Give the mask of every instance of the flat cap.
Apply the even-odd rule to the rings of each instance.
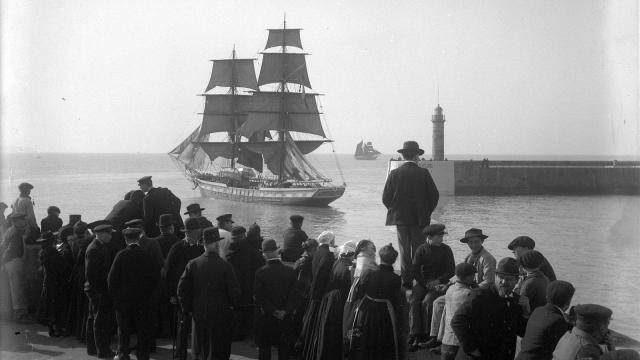
[[[596,322],[603,322],[607,321],[611,318],[612,314],[612,310],[604,306],[595,304],[579,304],[581,305],[576,305],[574,309],[578,319],[582,319],[587,321]]]
[[[129,227],[135,227],[142,226],[143,222],[143,220],[141,219],[133,219],[126,222],[125,223],[126,226]]]
[[[201,224],[199,220],[195,218],[186,218],[184,222],[185,230],[188,231],[196,230],[201,228]]]
[[[103,225],[99,225],[94,228],[93,231],[97,233],[104,232],[112,232],[114,231],[111,225],[107,224],[101,224]]]
[[[122,230],[122,233],[126,238],[131,239],[139,237],[142,232],[141,229],[137,228],[129,228],[129,227]]]
[[[441,224],[432,224],[430,225],[425,227],[423,231],[423,235],[430,236],[442,234],[447,234],[447,232],[445,232],[445,225]]]
[[[136,181],[140,184],[146,182],[150,182],[152,177],[153,176],[144,176],[140,178]]]
[[[477,272],[476,268],[472,264],[465,262],[458,264],[455,267],[455,275],[460,278],[472,275],[476,273]]]
[[[208,227],[203,230],[202,238],[203,236],[203,243],[208,244],[222,240],[225,237],[221,237],[219,233],[219,229],[214,227]]]
[[[496,273],[502,275],[506,275],[519,276],[519,267],[518,263],[515,259],[510,257],[506,257],[499,261],[497,266]]]
[[[33,185],[29,183],[24,182],[20,184],[19,183],[18,189],[21,190],[30,190],[34,188],[34,186]]]
[[[539,252],[535,250],[530,250],[519,256],[518,259],[519,263],[525,268],[533,269],[541,266],[544,260],[544,256]]]
[[[527,236],[518,236],[509,243],[508,248],[509,250],[513,250],[517,247],[523,247],[531,249],[535,249],[535,241],[531,238]]]
[[[300,215],[296,214],[294,214],[289,217],[290,221],[295,222],[302,222],[304,219],[304,217]]]
[[[231,221],[233,224],[232,215],[233,214],[225,214],[218,216],[216,219],[217,221],[222,222]]]
[[[230,231],[232,237],[240,237],[246,234],[246,230],[244,227],[240,226],[235,226],[231,229],[231,233]]]
[[[473,228],[471,228],[465,232],[465,236],[461,239],[460,238],[460,242],[465,243],[467,243],[469,239],[475,237],[479,237],[483,240],[487,238],[488,238],[488,236],[483,234],[481,229]]]

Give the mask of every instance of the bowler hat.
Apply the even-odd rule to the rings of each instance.
[[[32,184],[24,182],[24,183],[19,184],[18,188],[20,191],[29,190],[33,189],[35,187]]]
[[[60,214],[61,211],[60,210],[57,206],[49,206],[47,210],[47,213],[50,214],[55,213]]]
[[[41,234],[40,238],[35,241],[37,243],[43,243],[56,240],[55,239],[55,234],[50,231],[46,231]]]
[[[201,228],[201,224],[199,220],[195,218],[186,218],[184,222],[185,230],[188,231],[196,230]]]
[[[463,262],[464,263],[457,264],[455,267],[455,275],[459,278],[460,278],[472,275],[476,273],[477,271],[475,267],[471,263]]]
[[[500,260],[497,265],[496,274],[504,275],[519,276],[519,267],[518,263],[515,259],[510,257],[507,257]]]
[[[518,259],[519,263],[525,268],[534,269],[539,267],[543,264],[544,257],[541,253],[535,250],[530,250],[519,256]]]
[[[437,235],[442,234],[446,234],[448,233],[444,231],[445,229],[445,225],[441,224],[432,224],[424,228],[423,233],[424,235],[429,236]]]
[[[595,304],[579,304],[581,305],[576,305],[574,309],[578,319],[585,320],[591,322],[605,322],[609,320],[612,314],[612,310],[604,306]]]
[[[171,214],[161,214],[159,218],[158,224],[160,227],[164,227],[169,226],[174,224],[173,217]]]
[[[187,206],[186,209],[187,211],[183,214],[186,215],[187,215],[192,212],[200,212],[204,210],[205,210],[205,208],[201,208],[199,204],[198,203],[194,203]]]
[[[126,222],[125,223],[126,226],[129,227],[137,227],[142,226],[143,222],[143,220],[141,219],[133,219]]]
[[[273,239],[266,239],[261,243],[263,253],[272,253],[280,250],[280,249],[277,245],[276,241]]]
[[[129,227],[122,230],[122,234],[126,237],[124,238],[131,239],[137,238],[140,236],[141,232],[142,231],[138,228],[129,228]]]
[[[95,227],[93,230],[95,233],[106,232],[114,232],[114,231],[111,225],[107,224],[103,224]]]
[[[219,231],[217,228],[213,227],[208,227],[203,230],[203,240],[204,244],[208,244],[219,241],[220,240],[225,238],[221,237],[220,236]]]
[[[396,151],[399,153],[403,154],[403,155],[408,153],[413,154],[423,155],[424,154],[424,150],[420,149],[418,143],[415,141],[405,141],[402,148]]]
[[[461,239],[460,238],[460,242],[465,243],[467,243],[470,238],[475,237],[479,237],[483,240],[489,237],[483,234],[481,229],[473,228],[471,228],[465,232],[465,236]]]
[[[144,176],[142,177],[137,180],[138,184],[141,184],[147,182],[151,182],[151,178],[153,178],[150,176]]]
[[[230,221],[233,223],[234,223],[232,219],[232,214],[224,214],[219,216],[215,219],[219,222],[223,222]]]
[[[518,236],[509,243],[508,248],[509,250],[513,250],[517,247],[524,247],[530,249],[534,249],[535,247],[535,241],[531,238],[527,236]]]

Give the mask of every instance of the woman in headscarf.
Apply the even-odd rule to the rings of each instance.
[[[354,297],[361,300],[355,311],[347,357],[351,360],[398,360],[402,358],[401,351],[402,344],[400,334],[401,327],[399,322],[402,318],[401,303],[402,305],[401,280],[400,276],[394,273],[393,266],[399,253],[389,244],[380,249],[379,253],[380,259],[380,264],[377,270],[369,270],[362,275],[356,288]]]
[[[356,244],[351,240],[341,246],[338,258],[333,264],[325,292],[320,303],[311,341],[305,344],[303,355],[303,359],[312,360],[328,360],[341,359],[343,355],[342,325],[344,306],[351,284],[351,273],[350,268],[353,264],[353,260],[356,248]]]
[[[354,298],[355,290],[363,273],[369,270],[375,270],[378,268],[375,257],[376,255],[376,248],[372,241],[367,239],[363,239],[358,242],[356,247],[355,254],[356,263],[354,271],[352,284],[344,307],[343,322],[343,339],[346,345],[348,342],[347,333],[353,320],[354,311],[358,303]]]

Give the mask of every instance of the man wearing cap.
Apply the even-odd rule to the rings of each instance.
[[[518,236],[508,244],[508,249],[511,250],[516,258],[528,251],[534,250],[535,246],[535,241],[531,238],[527,236]],[[556,276],[553,268],[546,258],[543,255],[540,270],[550,281],[556,281]],[[524,275],[523,271],[521,271],[521,275]]]
[[[164,257],[159,243],[153,238],[148,237],[143,227],[143,220],[139,219],[132,219],[124,224],[129,228],[135,228],[140,230],[140,238],[138,242],[140,248],[148,254],[149,257],[150,255],[159,269],[163,268],[164,262]]]
[[[575,289],[569,282],[557,280],[552,282],[547,286],[546,293],[546,297],[547,303],[543,306],[536,308],[532,313],[528,321],[524,337],[521,342],[521,348],[516,360],[551,360],[553,357],[553,352],[560,338],[566,333],[569,328],[569,324],[564,314],[569,308]]]
[[[438,297],[444,295],[446,289],[446,285],[454,275],[455,265],[454,257],[451,248],[443,242],[443,238],[446,233],[444,224],[432,224],[424,228],[424,234],[427,239],[425,243],[419,246],[413,258],[412,264],[414,283],[410,301],[409,334],[409,351],[415,351],[419,343],[425,343],[429,340],[426,335],[430,333],[433,301]]]
[[[206,209],[200,207],[199,203],[195,203],[187,206],[186,210],[188,210],[183,214],[189,216],[189,218],[194,218],[198,219],[202,228],[213,227],[213,226],[212,222],[207,219],[206,217],[202,216],[202,211]]]
[[[30,322],[27,310],[27,304],[26,291],[24,281],[24,274],[25,268],[23,256],[24,254],[24,246],[23,239],[28,227],[25,214],[21,213],[13,213],[8,217],[11,225],[5,234],[0,249],[0,266],[8,281],[9,288],[2,291],[3,294],[10,295],[11,304],[13,313],[13,319],[19,322]]]
[[[199,223],[194,219],[185,219],[186,237],[173,245],[169,251],[164,266],[166,288],[170,303],[176,306],[178,305],[177,290],[179,280],[188,262],[202,254],[204,250],[200,241],[203,229],[199,228]],[[187,360],[187,347],[188,335],[191,329],[191,315],[178,310],[178,317],[176,347],[176,353],[179,360]]]
[[[172,214],[178,228],[183,228],[183,222],[180,216],[181,201],[169,189],[160,187],[156,188],[154,187],[150,176],[144,176],[138,180],[139,187],[145,194],[143,201],[143,206],[144,222],[143,226],[146,236],[153,237],[159,235],[158,220],[160,215],[168,213]]]
[[[137,359],[148,360],[155,333],[154,322],[156,305],[151,294],[156,291],[160,278],[160,268],[138,244],[141,234],[141,230],[137,228],[127,228],[122,231],[128,246],[118,253],[115,258],[108,276],[108,289],[113,300],[118,328],[118,355],[115,359],[120,360],[129,359],[129,338],[132,331],[131,325],[135,326],[137,337],[136,355]]]
[[[59,230],[62,227],[63,223],[62,219],[59,217],[60,213],[60,209],[56,206],[50,206],[47,210],[47,216],[41,220],[41,231],[44,232],[48,231],[55,232]]]
[[[514,359],[516,347],[516,337],[524,335],[528,313],[528,300],[513,292],[519,276],[518,262],[512,258],[504,258],[499,262],[496,273],[497,277],[496,283],[487,288],[476,290],[472,299],[462,305],[454,315],[450,324],[464,351],[471,359],[496,360],[510,360]]]
[[[476,270],[474,266],[468,263],[464,262],[456,265],[455,270],[456,280],[454,284],[447,289],[445,296],[445,305],[442,317],[444,325],[442,341],[442,360],[454,360],[458,352],[459,346],[459,342],[455,335],[451,325],[451,320],[459,308],[465,303],[471,300],[472,293],[472,289],[476,288],[475,277]]]
[[[412,278],[411,261],[417,249],[424,241],[422,231],[424,227],[430,224],[431,215],[438,203],[439,193],[433,180],[428,170],[418,166],[419,156],[425,153],[415,141],[406,141],[402,149],[398,150],[406,162],[398,168],[391,171],[387,178],[383,193],[382,201],[387,209],[386,225],[396,225],[399,246],[402,282],[405,288],[410,288]]]
[[[256,319],[255,326],[256,342],[259,348],[259,360],[271,360],[271,346],[277,346],[279,359],[289,359],[289,355],[292,345],[292,316],[298,299],[297,292],[298,287],[295,270],[283,264],[280,258],[280,251],[274,239],[265,239],[262,244],[262,253],[266,261],[265,265],[255,272],[254,293],[256,308]]]
[[[576,321],[575,327],[561,337],[553,352],[553,359],[558,360],[569,360],[586,359],[598,360],[606,352],[616,350],[609,338],[610,333],[608,327],[611,318],[612,312],[609,308],[595,304],[582,304],[575,306]]]
[[[229,359],[231,348],[232,334],[229,328],[233,315],[232,311],[237,306],[240,293],[240,289],[232,265],[220,258],[216,250],[215,243],[220,240],[218,229],[212,227],[203,230],[203,241],[206,252],[187,264],[179,282],[177,292],[181,307],[185,313],[191,313],[193,317],[195,345],[194,350],[195,358],[203,359]]]
[[[301,229],[304,218],[300,215],[295,214],[290,216],[290,227],[283,233],[283,238],[282,261],[289,262],[294,262],[301,256],[304,251],[302,245],[308,238],[307,234]]]
[[[238,300],[238,305],[234,312],[234,340],[241,340],[251,333],[253,325],[254,301],[253,297],[255,272],[264,265],[265,261],[259,251],[251,246],[246,239],[246,231],[244,227],[240,226],[232,227],[230,241],[225,243],[225,247],[219,244],[219,252],[225,254],[225,260],[232,265],[235,275],[240,287],[240,296]]]
[[[89,245],[85,254],[85,285],[84,289],[89,301],[90,316],[87,320],[87,346],[88,354],[92,355],[92,344],[95,344],[98,358],[110,358],[116,354],[110,349],[110,341],[114,332],[115,324],[115,317],[112,300],[108,290],[107,280],[112,261],[108,245],[111,240],[113,229],[111,225],[107,224],[102,224],[94,227],[95,238]],[[89,328],[93,330],[93,339],[91,339]]]
[[[19,196],[12,205],[12,213],[19,213],[25,215],[25,220],[27,224],[25,236],[25,241],[30,242],[35,241],[39,236],[40,232],[34,212],[34,202],[30,196],[31,190],[35,187],[28,183],[21,183],[19,186]]]
[[[521,281],[519,291],[520,295],[526,296],[529,300],[531,310],[546,304],[546,290],[550,281],[540,270],[543,260],[542,254],[535,250],[531,250],[524,253],[518,257],[518,261],[525,273],[524,277]]]

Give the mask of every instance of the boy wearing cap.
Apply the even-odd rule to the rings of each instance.
[[[557,344],[553,353],[553,359],[560,360],[598,360],[602,356],[604,352],[615,350],[609,339],[609,331],[608,326],[611,318],[612,312],[609,308],[595,304],[583,304],[575,306],[576,322],[575,326],[571,331],[564,334]]]
[[[518,236],[508,244],[508,249],[512,251],[515,257],[517,258],[526,252],[533,250],[535,247],[535,241],[531,238],[527,236]],[[542,255],[542,262],[540,270],[550,281],[557,281],[555,273],[553,268],[546,258]]]
[[[194,357],[200,359],[229,359],[231,348],[232,335],[229,329],[233,315],[233,309],[237,306],[240,293],[239,285],[231,265],[218,256],[216,244],[221,238],[217,228],[208,228],[203,230],[203,238],[205,253],[194,259],[187,264],[178,284],[177,293],[183,312],[192,314],[194,334]]]
[[[283,240],[282,261],[293,263],[301,256],[304,251],[302,245],[308,238],[307,234],[301,229],[304,218],[300,215],[295,214],[290,216],[290,227],[283,233]]]
[[[467,355],[473,359],[494,360],[511,360],[515,358],[516,342],[516,337],[524,335],[528,313],[528,300],[513,292],[518,279],[519,272],[517,260],[511,258],[504,258],[499,263],[496,271],[497,279],[495,284],[487,288],[476,290],[472,299],[462,305],[454,315],[450,324],[463,349]]]
[[[44,232],[48,231],[55,232],[59,230],[62,227],[63,223],[62,219],[59,217],[60,213],[60,209],[56,206],[50,206],[47,210],[47,216],[41,220],[41,231]]]
[[[449,287],[445,295],[445,307],[442,316],[444,320],[444,332],[442,340],[442,346],[441,350],[442,356],[442,360],[454,360],[458,352],[459,347],[459,343],[450,324],[453,317],[462,305],[471,299],[472,289],[477,287],[475,280],[475,276],[476,270],[474,266],[464,262],[456,265],[455,270],[456,280],[453,285]]]
[[[298,285],[295,270],[283,264],[280,257],[280,251],[274,239],[265,239],[262,244],[262,253],[266,261],[265,265],[255,272],[254,293],[256,308],[256,321],[255,326],[256,342],[259,348],[258,360],[271,360],[271,346],[277,346],[279,359],[288,360],[292,345],[292,335],[291,330],[293,312],[296,306]]]
[[[546,290],[550,281],[540,270],[542,263],[543,256],[537,250],[532,250],[524,253],[518,257],[518,260],[525,273],[525,275],[520,284],[520,288],[519,293],[529,299],[530,307],[532,311],[536,308],[546,304]]]

